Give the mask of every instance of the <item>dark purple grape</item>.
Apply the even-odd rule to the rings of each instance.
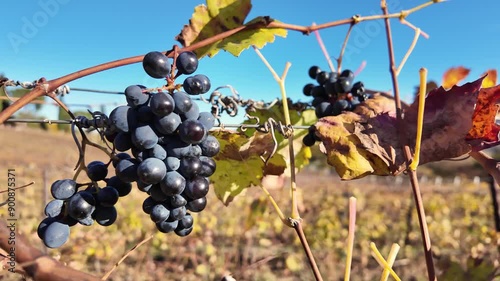
[[[172,208],[176,208],[184,206],[187,204],[187,200],[180,194],[176,194],[172,196],[171,196],[169,201],[170,205]]]
[[[198,120],[200,112],[199,111],[199,107],[196,103],[192,103],[191,109],[181,115],[181,120]]]
[[[330,116],[332,112],[332,107],[330,103],[331,102],[323,102],[316,106],[315,111],[317,118],[321,118],[326,116]]]
[[[114,145],[116,149],[117,150],[121,152],[127,151],[127,150],[131,149],[132,145],[131,137],[129,133],[119,132],[116,136],[113,142]]]
[[[136,114],[138,122],[140,122],[144,124],[148,124],[152,122],[154,119],[155,115],[152,111],[150,106],[146,105],[144,106],[142,106],[137,109],[137,114]]]
[[[53,201],[48,202],[45,208],[44,212],[47,217],[58,217],[62,212],[64,204],[64,200],[57,199],[51,200]]]
[[[167,171],[175,171],[179,168],[180,164],[180,159],[176,157],[167,157],[164,161],[165,164],[167,168]]]
[[[132,184],[121,181],[117,176],[113,176],[106,181],[107,185],[110,186],[114,187],[118,192],[120,197],[123,197],[127,195],[131,192],[132,188]]]
[[[113,206],[110,207],[98,206],[94,212],[93,211],[92,217],[99,225],[104,226],[109,226],[113,224],[116,221],[117,217],[117,212],[115,207]]]
[[[321,71],[321,69],[317,66],[312,66],[311,68],[310,66],[308,73],[310,78],[312,79],[316,79],[316,77]]]
[[[352,84],[352,82],[354,78],[354,74],[351,70],[347,69],[345,70],[343,70],[339,76],[339,77],[343,77],[347,78]]]
[[[163,146],[156,144],[154,147],[145,151],[144,152],[143,156],[145,157],[143,158],[152,158],[150,157],[156,158],[160,160],[164,160],[167,156],[167,153]]]
[[[139,162],[137,159],[131,158],[129,159],[123,159],[119,161],[115,169],[116,176],[122,181],[126,183],[129,183],[138,180],[137,169]]]
[[[202,142],[206,136],[206,130],[202,123],[196,120],[186,120],[180,124],[179,129],[179,135],[181,140],[186,143],[193,144],[197,144]]]
[[[198,157],[183,157],[180,161],[180,165],[178,171],[184,178],[189,179],[195,176],[201,171],[202,165],[202,164]]]
[[[80,220],[90,216],[95,209],[96,202],[93,196],[90,192],[86,191],[79,191],[70,198],[67,205],[68,214],[75,219]]]
[[[149,100],[149,93],[145,92],[143,92],[144,87],[142,87],[138,85],[131,85],[126,88],[124,92],[126,97],[127,103],[130,107],[135,108],[147,104]]]
[[[200,212],[206,208],[207,202],[206,197],[202,197],[188,202],[186,206],[187,209],[192,212]]]
[[[151,197],[147,197],[143,202],[142,207],[143,211],[147,214],[149,214],[151,213],[151,209],[157,204],[159,204]]]
[[[306,84],[303,88],[303,94],[306,96],[311,96],[311,92],[312,90],[315,86],[314,84],[310,83],[308,84]]]
[[[146,73],[153,78],[165,78],[170,74],[171,66],[168,57],[164,54],[160,52],[154,51],[146,54],[142,61],[143,67]]]
[[[213,135],[209,135],[198,145],[201,147],[202,155],[204,156],[213,157],[219,153],[220,149],[220,144],[218,140]]]
[[[200,74],[198,74],[193,77],[195,80],[200,82],[202,86],[202,89],[201,94],[207,93],[210,89],[211,87],[211,83],[209,79],[206,75]]]
[[[202,165],[199,175],[205,177],[209,177],[215,172],[216,168],[216,163],[213,159],[213,158],[205,156],[200,156],[199,158],[201,162]]]
[[[111,186],[107,186],[102,189],[98,191],[97,196],[96,198],[100,205],[104,207],[110,207],[114,206],[117,202],[119,198],[119,194],[118,190]]]
[[[167,115],[155,120],[154,125],[155,129],[158,130],[161,134],[165,134],[166,135],[174,133],[177,129],[181,123],[181,117],[177,114],[172,112],[168,115]]]
[[[76,190],[76,183],[74,180],[68,179],[64,179],[62,180],[58,180],[54,182],[51,186],[51,192],[52,196],[56,199],[65,200],[69,198],[75,194]]]
[[[108,173],[108,169],[106,164],[101,161],[91,161],[87,166],[87,176],[93,181],[97,181],[104,180],[106,177]]]
[[[316,86],[312,88],[311,93],[311,94],[314,98],[319,97],[326,97],[326,93],[324,87],[322,86]]]
[[[352,87],[352,80],[349,80],[349,78],[343,77],[339,77],[339,78],[335,84],[335,89],[337,93],[348,93],[351,91]]]
[[[176,67],[180,73],[185,74],[191,74],[195,72],[198,66],[198,59],[195,53],[190,51],[186,51],[179,54],[176,60]]]
[[[153,95],[150,102],[150,106],[151,110],[156,116],[161,117],[165,116],[173,112],[173,111],[175,107],[175,103],[173,97],[168,93],[162,92],[160,92]]]
[[[318,84],[322,86],[323,85],[329,80],[330,73],[326,71],[322,71],[318,73],[316,77],[316,82],[317,80]]]
[[[150,211],[150,217],[153,222],[158,223],[164,221],[168,218],[170,214],[170,210],[169,210],[162,204],[157,204],[153,206]]]
[[[314,137],[311,133],[306,134],[303,138],[303,143],[304,145],[309,147],[314,145],[316,141]]]
[[[189,198],[193,200],[205,197],[208,193],[209,189],[209,184],[208,180],[204,177],[200,176],[197,176],[193,178],[186,182],[186,186],[184,191],[183,194],[184,194]]]
[[[174,208],[170,210],[170,215],[168,219],[169,221],[180,220],[186,215],[187,211],[185,206],[181,206],[181,207]]]
[[[179,173],[176,171],[168,171],[165,176],[160,183],[160,187],[164,194],[171,196],[173,195],[180,194],[184,191],[186,185],[186,181],[184,177]]]
[[[49,248],[57,248],[61,246],[66,243],[69,238],[70,233],[70,229],[68,225],[56,220],[49,223],[43,229],[42,242]]]
[[[141,151],[152,148],[156,145],[158,141],[158,137],[152,128],[148,125],[144,125],[136,128],[133,132],[131,136],[132,143],[133,143],[135,147],[139,148]]]
[[[210,112],[202,112],[199,114],[198,121],[200,121],[201,122],[207,131],[208,131],[214,127],[215,123],[215,119],[214,115]]]
[[[147,158],[141,162],[138,166],[137,171],[138,177],[142,182],[150,184],[155,184],[160,182],[165,176],[167,172],[166,167],[163,161],[159,159],[155,158]]]
[[[163,233],[168,233],[174,231],[175,231],[178,225],[178,221],[177,220],[173,221],[169,221],[165,220],[166,221],[163,221],[156,223],[156,226],[159,231]]]

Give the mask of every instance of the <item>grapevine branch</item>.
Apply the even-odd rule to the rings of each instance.
[[[183,48],[178,52],[191,51],[210,45],[244,30],[266,28],[270,29],[275,28],[283,28],[289,30],[298,31],[308,35],[314,31],[347,24],[352,24],[365,21],[385,19],[387,21],[391,18],[405,18],[410,14],[436,3],[444,2],[444,0],[432,0],[425,3],[399,13],[390,14],[386,13],[381,15],[365,16],[353,17],[346,19],[334,21],[318,25],[304,26],[290,24],[274,21],[268,23],[258,22],[248,25],[244,25],[221,33]],[[48,81],[44,78],[40,78],[35,88],[8,107],[0,113],[0,125],[21,108],[35,99],[44,95],[47,95],[63,85],[80,78],[106,70],[140,62],[145,55],[139,55],[132,57],[112,61],[84,69],[53,80]],[[174,52],[170,52],[168,57],[173,57]]]
[[[433,260],[430,237],[427,226],[424,207],[417,176],[416,170],[408,169],[408,173],[412,187],[413,192],[416,205],[420,228],[423,242],[424,252],[429,281],[437,281]],[[389,18],[385,18],[385,24],[389,56],[390,71],[392,80],[398,125],[398,132],[400,135],[400,143],[403,149],[404,157],[408,167],[412,158],[408,144],[408,141],[403,137],[405,130],[403,122],[402,110],[402,106],[399,93],[399,89],[397,77],[397,70],[395,60],[394,50],[391,30]],[[381,7],[384,14],[388,15],[388,9],[385,0],[381,0]],[[441,1],[431,1],[431,4]]]

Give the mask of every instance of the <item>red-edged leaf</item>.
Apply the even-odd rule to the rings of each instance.
[[[467,77],[470,72],[470,69],[461,66],[457,67],[454,67],[449,69],[444,73],[442,83],[442,87],[448,89],[459,83],[461,81]]]
[[[480,91],[472,118],[473,125],[467,136],[467,140],[476,140],[490,142],[495,142],[499,141],[498,135],[500,131],[500,126],[495,123],[495,119],[498,109],[497,102],[500,98],[500,84],[494,87],[483,89]]]

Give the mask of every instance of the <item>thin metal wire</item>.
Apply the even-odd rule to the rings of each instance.
[[[250,128],[259,129],[259,131],[267,133],[270,127],[277,128],[279,132],[283,134],[282,132],[286,132],[287,129],[282,128],[283,124],[278,123],[273,120],[272,125],[269,125],[267,121],[264,125],[260,124],[220,124],[213,127],[230,128],[239,128],[243,127],[243,129]],[[60,124],[66,124],[70,125],[76,122],[73,120],[61,120],[39,119],[22,119],[10,118],[5,121],[5,123],[37,123]],[[309,129],[310,126],[291,126],[291,128],[301,130]]]

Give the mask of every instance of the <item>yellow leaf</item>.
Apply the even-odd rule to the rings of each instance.
[[[482,82],[482,88],[490,88],[496,86],[497,80],[497,70],[495,69],[491,69],[481,75],[482,76],[487,75]]]
[[[451,68],[446,71],[443,76],[442,86],[446,89],[448,89],[457,84],[461,81],[467,77],[470,72],[470,69],[461,66],[457,67]]]

